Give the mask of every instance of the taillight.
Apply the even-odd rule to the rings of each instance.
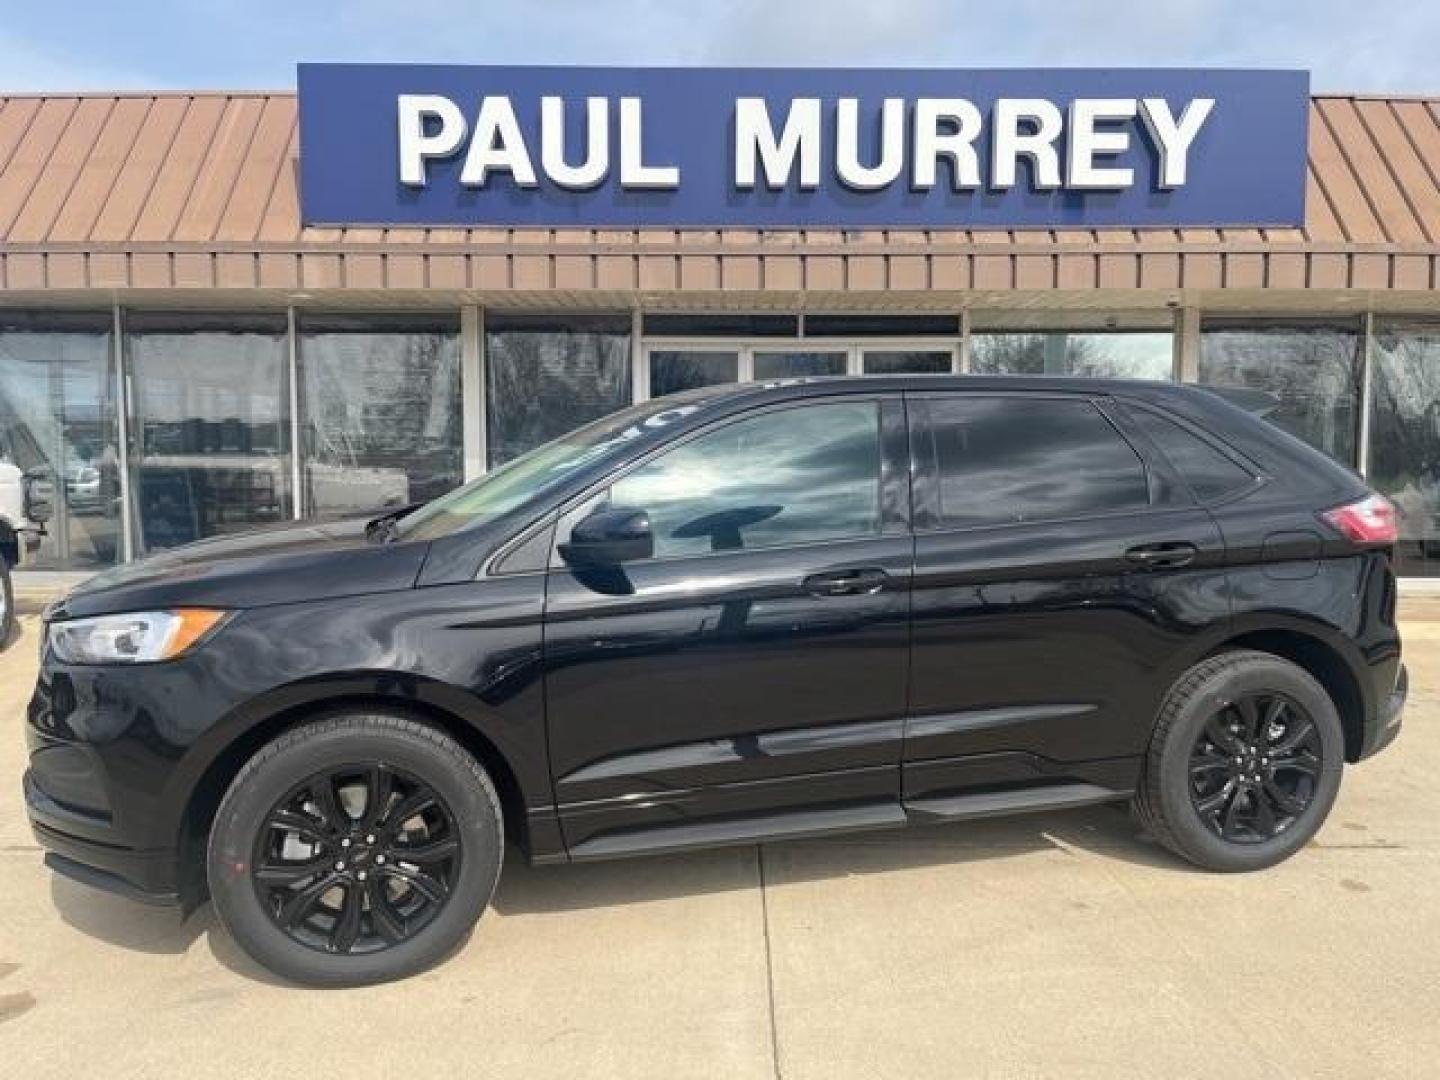
[[[1396,542],[1398,535],[1398,521],[1396,507],[1381,494],[1373,493],[1362,499],[1325,511],[1321,516],[1350,540],[1357,544],[1390,545]]]

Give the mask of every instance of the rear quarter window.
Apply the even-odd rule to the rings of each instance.
[[[1254,484],[1255,478],[1252,473],[1203,438],[1173,420],[1147,408],[1130,406],[1127,411],[1132,420],[1164,456],[1201,502],[1210,502],[1242,490]]]

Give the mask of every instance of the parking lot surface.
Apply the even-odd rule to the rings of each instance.
[[[494,904],[465,948],[439,968],[403,983],[360,990],[317,991],[280,984],[243,957],[205,906],[188,919],[88,890],[47,873],[22,811],[23,711],[34,674],[38,620],[31,613],[0,665],[0,1072],[19,1078],[358,1075],[581,1077],[831,1078],[842,1077],[1412,1077],[1437,1075],[1440,1046],[1440,599],[1403,605],[1412,694],[1405,731],[1390,751],[1347,773],[1338,803],[1318,839],[1285,865],[1256,875],[1218,876],[1192,870],[1147,841],[1120,807],[603,864],[533,869],[511,858]]]

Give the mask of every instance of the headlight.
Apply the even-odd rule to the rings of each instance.
[[[48,643],[55,656],[63,662],[77,664],[135,663],[163,661],[177,657],[219,626],[229,613],[211,609],[185,608],[165,611],[122,614],[54,622],[49,625]]]

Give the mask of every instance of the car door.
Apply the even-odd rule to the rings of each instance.
[[[574,858],[899,822],[898,780],[908,664],[910,583],[914,551],[908,520],[908,449],[900,397],[854,394],[766,408],[724,420],[652,455],[562,516],[548,578],[545,634],[547,723],[558,814]],[[558,555],[570,529],[597,507],[641,509],[651,520],[654,556],[600,572],[567,566]]]
[[[1191,496],[1111,403],[1086,394],[967,393],[916,396],[908,403],[916,455],[915,516],[917,532],[911,709],[904,751],[904,797],[912,811],[976,788],[997,792],[1048,784],[1095,785],[1094,796],[1130,788],[1158,706],[1186,641],[1228,616],[1221,537],[1211,517]]]

